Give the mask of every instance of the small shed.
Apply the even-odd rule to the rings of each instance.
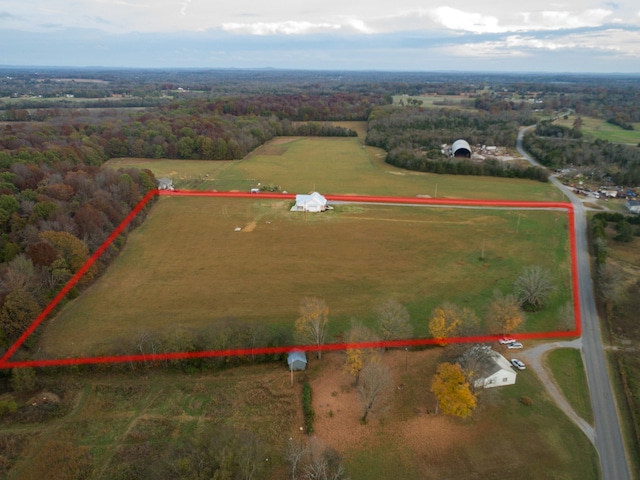
[[[628,200],[626,203],[626,207],[629,212],[634,213],[640,213],[640,201],[634,200]]]
[[[305,370],[306,368],[307,360],[305,352],[300,350],[294,350],[290,352],[289,351],[287,360],[289,367],[291,371]]]
[[[295,212],[322,212],[330,208],[327,203],[326,198],[317,192],[306,195],[300,194],[296,195],[296,202],[290,211]]]
[[[172,179],[165,177],[158,179],[158,189],[161,190],[173,190],[173,183]]]
[[[515,384],[516,380],[516,373],[507,359],[498,352],[492,351],[480,363],[477,368],[478,377],[474,383],[474,388],[487,388],[511,385]]]

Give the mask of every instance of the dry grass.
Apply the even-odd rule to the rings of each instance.
[[[506,290],[524,265],[541,263],[554,270],[560,284],[567,278],[566,235],[548,233],[567,225],[563,214],[556,212],[490,211],[383,206],[343,206],[321,215],[290,213],[288,202],[249,200],[223,200],[165,197],[157,204],[145,224],[130,236],[127,247],[103,277],[79,298],[72,302],[44,329],[40,347],[51,355],[89,355],[114,345],[119,339],[132,338],[144,331],[167,333],[178,327],[206,329],[229,319],[273,325],[293,325],[301,299],[306,296],[323,297],[329,306],[334,334],[345,328],[352,316],[371,322],[375,305],[385,298],[394,297],[409,308],[416,326],[416,335],[426,335],[427,316],[436,305],[448,300],[480,311],[495,288]],[[560,296],[564,299],[569,293],[563,290]],[[480,259],[483,243],[485,256]]]

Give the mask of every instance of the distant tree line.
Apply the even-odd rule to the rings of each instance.
[[[274,96],[217,100],[208,102],[196,101],[177,102],[157,108],[129,114],[121,110],[106,111],[98,115],[85,110],[38,110],[39,115],[58,115],[44,123],[10,123],[4,126],[4,134],[0,139],[0,167],[6,167],[15,161],[21,162],[55,164],[62,161],[99,165],[110,158],[118,157],[197,159],[239,159],[274,136],[291,135],[334,136],[355,136],[356,132],[324,122],[337,119],[363,120],[367,118],[373,106],[386,101],[382,95],[352,95],[317,96],[313,98]],[[28,120],[32,114],[25,110],[20,112],[10,111],[20,119]]]

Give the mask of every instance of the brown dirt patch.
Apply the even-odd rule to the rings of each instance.
[[[323,356],[321,371],[311,381],[316,419],[314,424],[315,434],[346,457],[353,447],[366,445],[370,448],[376,448],[382,440],[387,444],[391,441],[400,448],[409,450],[421,464],[433,464],[426,459],[439,458],[470,438],[471,432],[464,424],[443,415],[435,415],[429,390],[431,375],[424,370],[434,369],[441,351],[431,349],[407,353],[402,350],[390,351],[383,354],[383,361],[393,369],[395,390],[389,414],[371,413],[368,425],[361,425],[359,421],[362,411],[357,391],[352,378],[343,372],[344,353],[330,353]],[[386,434],[380,436],[382,428]]]
[[[253,221],[250,223],[242,229],[242,232],[246,232],[248,233],[254,231],[257,225],[257,221]]]

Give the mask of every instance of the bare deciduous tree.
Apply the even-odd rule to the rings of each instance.
[[[526,267],[520,276],[514,281],[514,290],[522,307],[526,310],[537,311],[543,308],[549,297],[555,289],[552,279],[550,271],[541,267],[536,265]]]
[[[311,343],[319,347],[324,344],[327,328],[329,310],[324,300],[316,297],[306,297],[302,300],[299,311],[301,316],[295,321],[296,337],[303,343]],[[318,359],[322,359],[322,350],[318,347],[317,354]]]
[[[619,296],[622,285],[622,275],[619,269],[610,264],[601,264],[597,270],[597,282],[598,292],[604,303],[607,317],[610,317],[613,311],[613,305]]]
[[[379,353],[379,349],[357,346],[356,344],[375,342],[380,340],[370,329],[366,327],[359,321],[352,319],[351,323],[351,327],[347,335],[347,342],[349,345],[346,350],[345,371],[355,378],[355,384],[358,384],[360,373],[365,364],[375,358]]]
[[[393,388],[393,376],[389,367],[385,364],[379,361],[372,361],[365,365],[362,370],[360,376],[361,381],[358,390],[362,406],[363,415],[361,419],[362,424],[366,423],[368,415],[374,410],[379,411],[383,410],[387,405],[390,399]]]
[[[461,367],[470,385],[473,386],[475,380],[479,378],[481,365],[486,361],[492,357],[493,350],[489,345],[483,344],[476,344],[466,350],[458,359],[458,363]]]

